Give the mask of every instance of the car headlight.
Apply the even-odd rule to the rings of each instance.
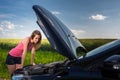
[[[13,75],[12,77],[12,80],[20,80],[25,76],[21,74],[17,75]]]
[[[120,69],[120,64],[117,64],[113,65],[113,68],[116,69]]]

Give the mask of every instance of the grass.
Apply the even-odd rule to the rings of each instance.
[[[80,39],[80,41],[84,46],[87,50],[88,51],[92,50],[102,45],[112,41],[116,39]]]
[[[50,45],[48,41],[45,39],[43,39],[42,42],[41,47],[40,49],[36,51],[35,56],[35,62],[36,64],[40,64],[40,63],[44,64],[57,61],[63,60],[66,58],[56,52]],[[21,40],[22,39],[0,39],[0,78],[9,78],[9,76],[7,68],[5,64],[6,57],[10,49],[16,46]],[[87,51],[89,51],[102,45],[109,42],[113,41],[115,39],[80,39],[80,42],[86,47]],[[25,65],[29,65],[30,61],[30,52],[28,52],[27,56],[26,54]]]

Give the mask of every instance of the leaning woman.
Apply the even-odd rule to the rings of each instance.
[[[16,47],[11,49],[8,54],[6,60],[7,67],[10,74],[12,76],[15,70],[18,69],[22,68],[24,65],[25,58],[28,50],[32,51],[31,52],[31,58],[29,59],[31,59],[30,63],[31,65],[35,65],[34,60],[34,58],[35,50],[39,49],[40,45],[41,45],[41,41],[42,37],[40,31],[36,30],[34,31],[33,31],[30,37],[27,37],[22,40]]]

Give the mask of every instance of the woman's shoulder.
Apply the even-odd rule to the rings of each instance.
[[[25,37],[22,41],[22,43],[29,43],[30,39],[30,37]]]

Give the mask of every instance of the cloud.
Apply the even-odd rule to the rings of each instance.
[[[93,15],[89,17],[89,19],[96,20],[104,20],[108,17],[101,15],[103,14],[95,14],[97,15]]]
[[[9,21],[3,21],[1,22],[0,23],[0,30],[9,29],[14,29],[15,25]]]
[[[85,31],[83,30],[76,29],[78,30],[74,29],[71,29],[71,30],[76,37],[80,37],[80,35],[85,33]]]
[[[56,15],[61,14],[60,12],[56,11],[52,11],[52,14],[58,14]]]
[[[9,21],[1,21],[0,24],[0,37],[2,38],[6,38],[17,37],[18,33],[18,29],[19,30],[24,27],[21,25],[17,25]]]
[[[0,31],[4,30],[2,29],[4,28],[0,27]]]
[[[5,14],[0,14],[0,18],[3,18],[7,17]]]
[[[0,14],[0,18],[11,18],[16,16],[12,14]]]

